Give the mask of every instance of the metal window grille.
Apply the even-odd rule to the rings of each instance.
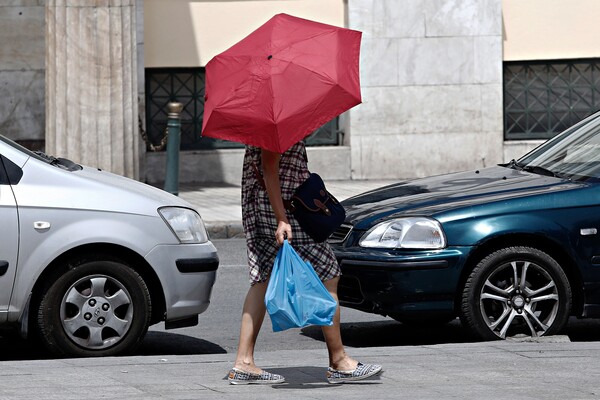
[[[594,112],[600,109],[600,59],[580,59],[576,60],[524,61],[504,63],[504,135],[506,140],[537,139],[548,139]]]
[[[241,148],[240,144],[201,136],[202,121],[204,109],[205,81],[205,73],[204,68],[154,68],[145,70],[146,94],[146,130],[149,140],[155,144],[160,143],[165,131],[167,120],[167,104],[174,101],[181,102],[184,106],[181,116],[181,150],[189,150],[226,148]],[[338,127],[338,117],[323,125],[306,139],[307,146],[331,145],[339,145],[341,133]]]

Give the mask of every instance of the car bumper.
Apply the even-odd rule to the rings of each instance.
[[[334,246],[333,247],[342,271],[338,292],[340,304],[352,308],[384,315],[435,314],[445,314],[454,313],[456,293],[460,280],[461,272],[470,249],[465,247],[457,247],[434,251],[392,251],[373,249],[354,248],[350,249]]]
[[[217,270],[219,261],[216,249],[212,242],[199,244],[160,245],[154,248],[145,258],[154,268],[163,287],[166,308],[165,313],[165,322],[169,322],[189,319],[193,322],[193,318],[207,309],[209,305],[213,285],[216,279]]]

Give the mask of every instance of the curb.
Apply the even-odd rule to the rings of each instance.
[[[229,221],[207,222],[205,220],[205,225],[210,238],[211,239],[216,239],[245,238],[242,222],[240,221]]]

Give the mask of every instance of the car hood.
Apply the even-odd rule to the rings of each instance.
[[[176,196],[154,187],[116,174],[85,166],[80,170],[68,171],[32,158],[23,166],[23,176],[19,184],[13,185],[13,189],[17,203],[21,207],[67,208],[74,209],[118,212],[157,216],[157,208],[163,206],[178,206],[190,208],[194,208],[192,205]]]
[[[499,166],[495,166],[480,170],[445,174],[386,186],[348,199],[342,202],[346,210],[346,221],[350,223],[357,229],[366,229],[383,219],[409,215],[430,216],[434,217],[468,207],[511,199],[543,194],[561,192],[572,189],[581,188],[583,184],[552,177],[539,175]]]

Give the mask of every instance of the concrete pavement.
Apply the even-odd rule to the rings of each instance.
[[[404,399],[598,399],[600,395],[600,342],[569,342],[567,336],[556,336],[533,341],[503,341],[479,343],[363,348],[348,348],[349,354],[365,362],[377,362],[384,365],[384,372],[380,379],[356,384],[330,385],[325,381],[326,352],[317,350],[262,352],[257,354],[257,362],[267,370],[283,374],[287,380],[286,384],[271,386],[260,385],[242,386],[229,385],[225,377],[236,355],[230,354],[119,357],[115,358],[14,361],[0,362],[0,399],[45,399],[78,400],[82,398],[113,399],[251,399]]]

